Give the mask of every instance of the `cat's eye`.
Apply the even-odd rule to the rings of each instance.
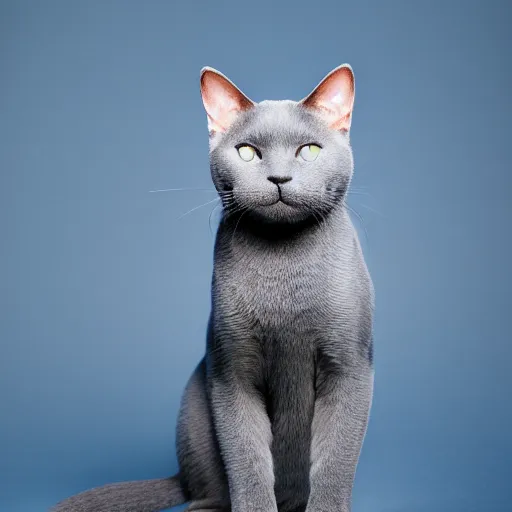
[[[242,160],[248,162],[254,159],[254,157],[256,154],[256,150],[252,146],[246,145],[242,145],[238,147],[237,146],[238,153]]]
[[[302,159],[306,161],[313,161],[317,158],[319,153],[320,153],[321,147],[315,144],[308,144],[299,149],[299,153]]]

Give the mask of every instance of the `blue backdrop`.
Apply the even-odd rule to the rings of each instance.
[[[511,10],[509,2],[442,1],[424,2],[268,1],[46,1],[0,1],[0,206],[1,210],[0,511],[37,512],[73,493],[107,482],[172,475],[177,470],[173,433],[181,392],[191,371],[203,354],[214,240],[208,223],[213,202],[179,219],[181,214],[216,197],[209,191],[153,193],[149,190],[181,187],[213,189],[209,177],[207,127],[198,87],[199,68],[209,64],[225,73],[253,99],[302,99],[333,67],[348,61],[355,69],[357,90],[352,135],[356,168],[351,206],[363,217],[356,219],[376,289],[376,388],[372,416],[357,475],[353,512],[494,512],[510,510],[510,474],[512,450],[510,295],[512,250],[511,87]],[[210,223],[214,234],[218,218],[216,210]]]

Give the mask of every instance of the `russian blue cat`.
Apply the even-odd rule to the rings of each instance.
[[[355,472],[367,426],[373,387],[373,288],[356,233],[344,204],[354,168],[349,136],[355,92],[354,73],[348,64],[332,70],[303,101],[265,101],[255,104],[222,74],[211,68],[202,69],[200,83],[209,126],[211,175],[224,208],[215,243],[211,314],[207,333],[206,352],[187,384],[182,398],[177,427],[178,474],[172,478],[112,484],[71,497],[53,508],[59,512],[153,512],[189,501],[188,510],[247,512],[349,512]]]

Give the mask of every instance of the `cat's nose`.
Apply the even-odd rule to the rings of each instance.
[[[269,176],[268,179],[271,182],[277,185],[285,183],[291,181],[292,179],[291,177],[273,176]]]

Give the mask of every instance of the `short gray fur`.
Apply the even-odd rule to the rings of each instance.
[[[208,330],[206,354],[193,373],[183,394],[177,428],[177,452],[181,471],[172,479],[120,484],[87,491],[62,502],[54,508],[54,512],[152,512],[190,501],[189,510],[248,512],[350,512],[353,481],[371,406],[373,383],[372,338],[373,289],[356,233],[344,204],[353,171],[353,161],[348,132],[331,130],[316,113],[293,101],[264,101],[241,113],[225,133],[212,134],[210,149],[211,174],[224,207],[215,245],[211,313]],[[323,147],[315,162],[303,162],[295,156],[297,147],[314,142]],[[234,147],[247,142],[258,148],[263,157],[252,163],[241,160]]]

